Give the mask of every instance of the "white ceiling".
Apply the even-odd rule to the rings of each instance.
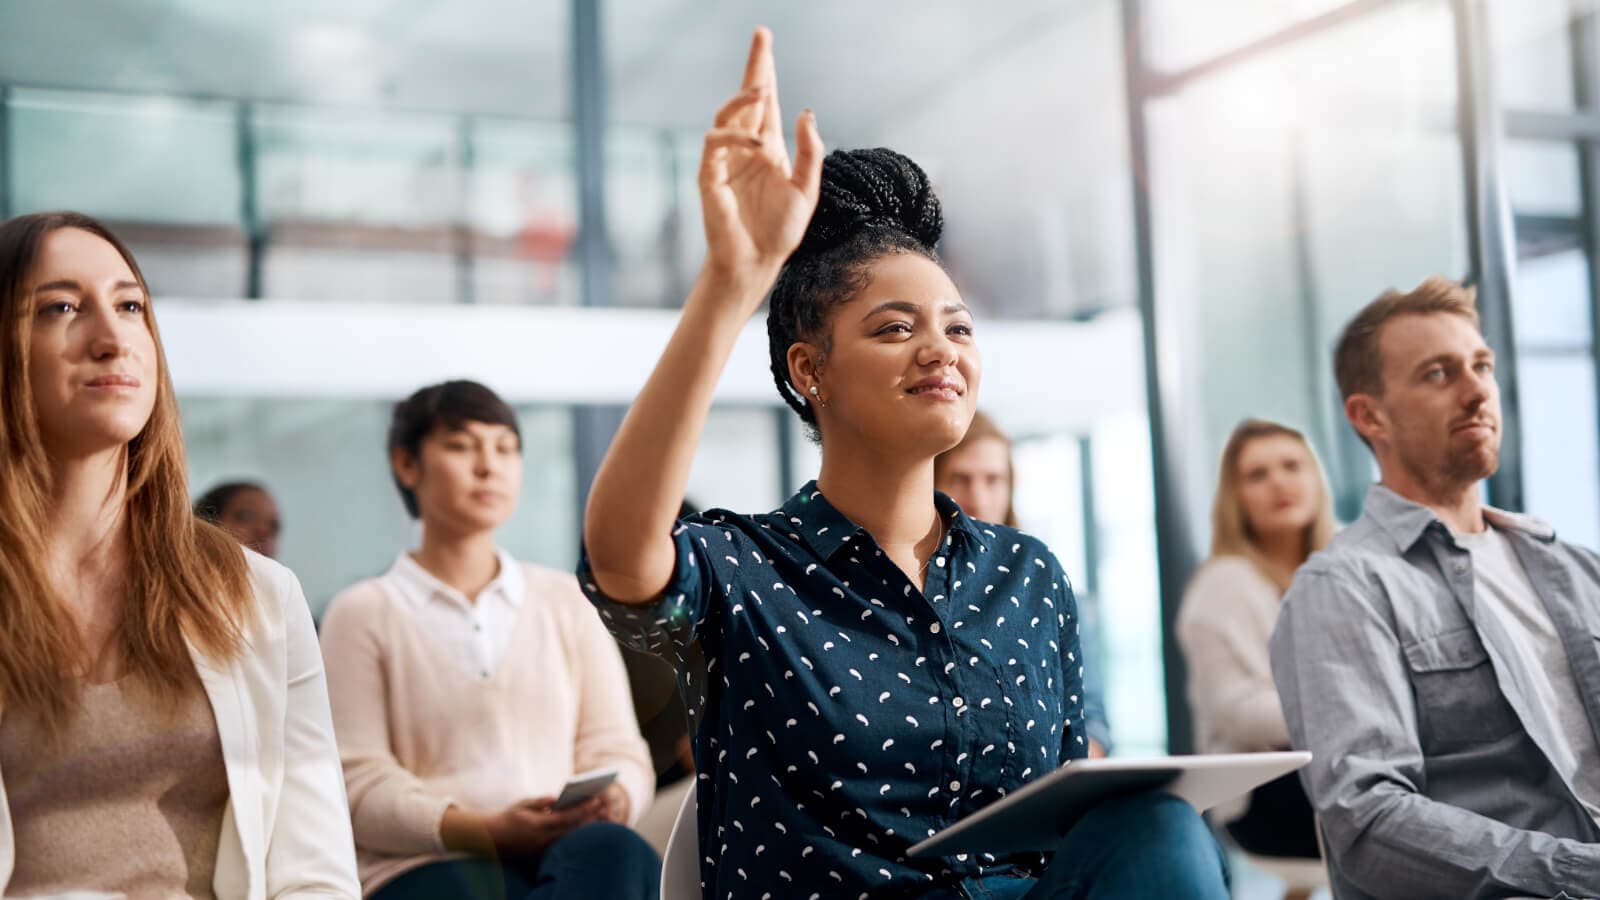
[[[570,4],[564,0],[378,0],[239,2],[235,0],[53,0],[0,4],[0,83],[503,114],[544,118],[565,117],[570,107]],[[1003,4],[901,0],[814,0],[805,4],[724,0],[614,0],[603,7],[612,121],[697,129],[737,83],[749,31],[759,23],[774,28],[788,107],[812,105],[825,112],[835,133],[867,135],[881,130],[881,120],[903,104],[967,74],[1037,33],[1068,20],[1091,3],[1054,0],[1012,0]]]

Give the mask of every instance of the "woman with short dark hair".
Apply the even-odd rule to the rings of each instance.
[[[425,387],[395,406],[388,441],[392,475],[406,511],[421,522],[420,545],[399,555],[386,574],[357,583],[334,599],[323,622],[322,637],[364,891],[379,900],[454,898],[473,900],[578,900],[595,897],[640,900],[657,896],[659,863],[650,847],[629,828],[653,798],[654,771],[633,715],[629,687],[617,648],[568,574],[517,560],[496,545],[495,533],[515,511],[523,470],[520,428],[514,410],[489,388],[459,379]],[[617,769],[617,779],[601,795],[569,809],[555,809],[557,796],[571,775],[604,768]]]

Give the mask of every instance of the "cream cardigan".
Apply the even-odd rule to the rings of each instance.
[[[306,897],[359,898],[349,816],[333,733],[321,659],[313,623],[298,581],[288,569],[247,550],[246,554],[257,613],[246,632],[246,649],[238,659],[220,667],[190,649],[220,734],[230,798],[223,822],[213,885],[217,897],[254,899]],[[12,823],[0,772],[0,895],[15,866]]]
[[[655,779],[647,746],[640,737],[618,648],[571,574],[521,562],[524,598],[505,654],[487,678],[468,671],[436,642],[435,623],[425,625],[389,574],[358,583],[334,598],[323,621],[322,641],[354,829],[362,888],[368,894],[411,868],[458,856],[443,847],[439,821],[450,804],[491,813],[522,799],[559,794],[565,780],[576,772],[615,766],[635,822],[652,800]]]
[[[1248,559],[1238,556],[1213,557],[1201,566],[1186,589],[1177,621],[1177,634],[1187,665],[1190,706],[1193,713],[1196,749],[1203,753],[1254,752],[1289,748],[1290,740],[1271,671],[1268,645],[1281,603],[1281,592]],[[1216,813],[1219,821],[1230,821],[1245,811],[1246,803],[1242,800],[1220,806]]]

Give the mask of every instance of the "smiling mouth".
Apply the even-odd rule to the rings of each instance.
[[[932,396],[939,399],[956,399],[963,395],[963,391],[954,385],[946,383],[921,385],[908,389],[907,393],[916,396]]]

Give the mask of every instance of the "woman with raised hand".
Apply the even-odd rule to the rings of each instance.
[[[1093,885],[1091,896],[1226,897],[1220,852],[1194,809],[1169,795],[1152,793],[1100,806],[1070,832],[1049,862],[1037,854],[909,858],[908,847],[1085,751],[1075,611],[1067,577],[1042,543],[1002,525],[978,526],[933,490],[933,457],[959,441],[974,412],[981,367],[970,313],[934,254],[943,219],[924,172],[892,150],[824,153],[813,115],[800,116],[793,163],[784,145],[769,33],[755,35],[741,92],[721,109],[706,139],[700,182],[709,253],[671,340],[611,446],[589,496],[579,577],[615,634],[678,656],[698,637],[707,666],[680,675],[692,697],[703,888],[707,897],[1056,897]],[[746,515],[717,510],[674,521],[715,386],[740,330],[771,287],[771,366],[780,393],[821,439],[820,476],[773,513]]]
[[[1331,540],[1337,527],[1326,477],[1310,444],[1300,432],[1278,423],[1251,419],[1237,425],[1224,447],[1214,505],[1211,555],[1196,572],[1186,590],[1177,623],[1178,638],[1186,658],[1197,745],[1205,753],[1250,752],[1290,749],[1290,738],[1271,671],[1268,645],[1284,595],[1299,566]],[[1218,807],[1213,814],[1244,849],[1259,856],[1321,858],[1313,812],[1297,774],[1290,773],[1255,789],[1247,800]]]
[[[316,635],[300,586],[291,571],[239,546],[225,531],[197,519],[189,505],[178,409],[144,279],[128,250],[99,222],[77,213],[45,213],[0,222],[0,682],[0,895],[9,896],[359,897],[351,833]]]

